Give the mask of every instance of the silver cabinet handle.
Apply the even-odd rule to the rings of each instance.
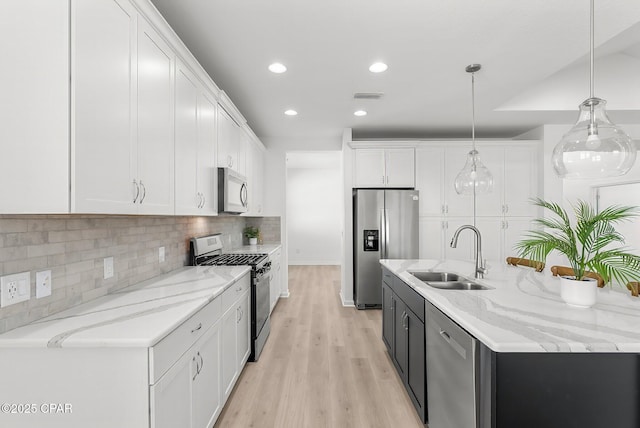
[[[196,356],[193,356],[192,361],[196,365],[196,369],[194,374],[192,378],[192,381],[196,381],[195,380],[199,373],[199,364],[197,360],[196,361]]]
[[[201,208],[202,198],[202,196],[200,192],[197,192],[196,196],[197,198],[197,202],[196,206],[197,208]]]
[[[506,219],[505,221],[505,229],[508,229],[509,227],[508,221]]]
[[[206,204],[206,198],[204,194],[200,194],[202,195],[202,203],[201,208],[205,208],[204,207]]]
[[[141,179],[140,181],[140,185],[142,188],[142,195],[140,199],[139,203],[142,204],[146,196],[146,188],[143,183]]]
[[[197,354],[200,360],[200,366],[197,372],[199,374],[203,367],[204,363],[203,357],[201,355],[199,351]]]
[[[191,332],[192,333],[193,333],[202,329],[202,323],[199,323],[196,328],[192,329]]]
[[[509,208],[508,204],[505,204],[505,213],[508,213],[509,212]]]
[[[136,180],[134,178],[133,183],[134,187],[135,185],[135,195],[133,199],[133,203],[137,203],[136,202],[140,193],[140,188]]]
[[[448,204],[446,204],[445,207],[445,213],[449,214],[448,213]]]

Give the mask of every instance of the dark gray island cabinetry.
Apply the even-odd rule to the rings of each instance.
[[[409,286],[383,268],[382,294],[383,298],[383,339],[395,367],[398,372],[422,422],[426,422],[427,416],[425,354],[425,329],[424,298]]]
[[[419,415],[423,410],[431,428],[640,428],[640,302],[614,289],[599,290],[597,305],[589,309],[570,308],[560,299],[558,278],[526,268],[495,266],[485,278],[475,280],[488,288],[484,290],[443,290],[429,286],[416,278],[415,272],[448,272],[464,277],[473,272],[473,265],[465,262],[420,260],[383,260],[383,339],[412,399],[416,403],[411,380],[419,355],[425,368],[420,375],[427,385],[422,408],[416,405]],[[419,340],[410,334],[421,327],[426,339]],[[417,309],[415,303],[424,298],[425,309]]]

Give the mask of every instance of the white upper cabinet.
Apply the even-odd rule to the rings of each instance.
[[[440,216],[445,214],[444,178],[445,162],[445,149],[442,147],[421,147],[416,150],[416,188],[420,193],[419,212],[421,216]]]
[[[480,150],[481,159],[493,174],[494,180],[494,190],[489,194],[477,196],[477,215],[482,216],[502,216],[519,217],[537,215],[534,206],[530,204],[530,199],[538,196],[537,168],[539,164],[538,149],[534,144],[515,142],[506,146],[487,146]]]
[[[0,17],[0,35],[5,66],[0,69],[0,79],[2,83],[2,99],[0,103],[2,152],[0,159],[0,213],[67,213],[69,208],[69,1],[65,0],[15,0],[2,3],[2,13]]]
[[[217,176],[216,153],[217,125],[217,104],[211,94],[203,90],[198,97],[198,153],[197,164],[198,190],[202,198],[202,202],[199,214],[215,215],[217,212]]]
[[[198,97],[199,93],[197,80],[190,70],[179,60],[176,65],[175,122],[175,211],[177,215],[189,215],[197,211],[202,203],[202,199],[198,189],[197,165],[198,159]]]
[[[218,166],[230,168],[239,173],[239,150],[241,135],[241,130],[239,126],[229,114],[225,110],[221,105],[218,105],[218,146],[217,150],[218,154]]]
[[[215,148],[216,140],[216,103],[210,95],[204,90],[195,76],[186,65],[178,61],[176,69],[175,137],[175,202],[177,215],[192,215],[215,214],[216,210],[215,184],[216,180]]]
[[[174,214],[174,70],[175,56],[173,51],[143,19],[138,19],[137,64],[137,175],[141,193],[137,202],[139,206],[138,212],[145,214]]]
[[[263,197],[264,189],[264,155],[261,143],[249,136],[246,149],[246,165],[248,185],[248,210],[246,215],[251,216],[261,215],[263,212],[263,207],[264,201]]]
[[[136,175],[134,134],[136,81],[135,76],[137,63],[133,61],[136,36],[136,12],[128,2],[112,0],[89,1],[72,1],[72,26],[74,30],[71,41],[72,87],[71,188],[71,212],[136,213],[138,207],[132,202],[139,190],[134,183]]]
[[[99,0],[91,2],[73,1],[72,74],[72,162],[72,192],[71,211],[81,213],[109,213],[174,214],[174,135],[173,120],[174,68],[175,56],[172,50],[142,18],[138,17],[132,6],[127,1]]]
[[[354,188],[414,188],[415,184],[415,157],[413,148],[383,148],[381,149],[359,148],[354,151]]]

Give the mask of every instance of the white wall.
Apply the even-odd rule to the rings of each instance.
[[[281,216],[282,258],[283,266],[288,266],[288,248],[286,202],[286,152],[307,151],[341,150],[341,137],[327,137],[323,138],[302,140],[294,138],[262,138],[263,142],[267,148],[265,159],[265,216]],[[288,269],[283,269],[281,297],[289,297],[288,280]]]
[[[321,156],[316,152],[306,152],[296,156],[296,164],[292,163],[292,156],[288,157],[286,198],[287,196],[287,217],[288,259],[290,265],[341,265],[342,203],[341,199],[342,191],[341,156],[341,152],[329,152],[332,162],[328,165],[324,162],[318,165],[313,162]],[[303,164],[299,164],[301,157],[307,159]]]

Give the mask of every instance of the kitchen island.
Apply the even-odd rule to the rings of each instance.
[[[532,269],[493,263],[484,279],[474,280],[490,289],[484,290],[444,290],[431,287],[413,276],[410,272],[431,271],[451,272],[473,279],[474,266],[470,263],[454,261],[414,260],[382,260],[383,278],[401,287],[405,286],[425,299],[425,314],[431,305],[480,342],[474,368],[476,389],[474,396],[478,426],[483,428],[522,427],[640,427],[640,411],[637,405],[640,394],[640,300],[621,290],[607,288],[598,290],[598,303],[589,310],[567,306],[560,298],[559,281],[548,272],[538,273]],[[439,392],[428,390],[426,401]],[[429,317],[422,314],[427,331],[429,327]]]

